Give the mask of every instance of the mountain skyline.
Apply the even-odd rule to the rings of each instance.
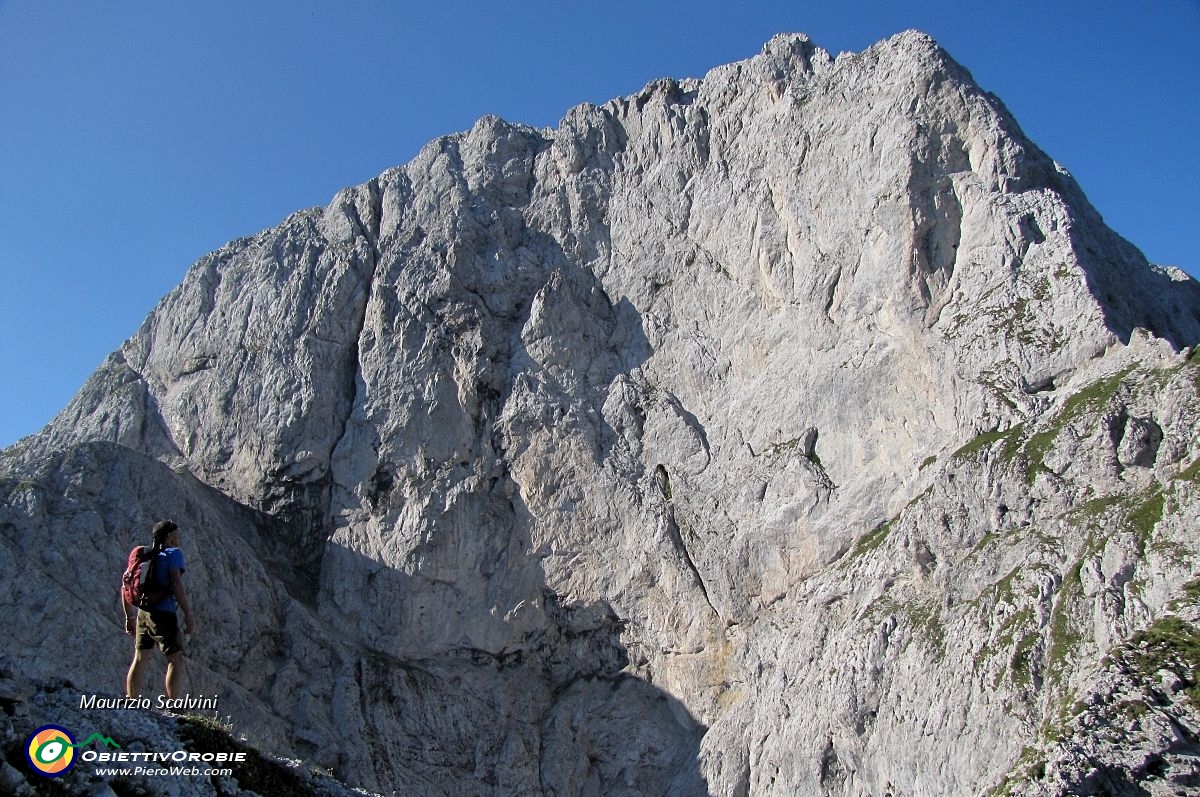
[[[908,27],[924,29],[1008,105],[1029,135],[1074,175],[1107,222],[1155,262],[1177,265],[1194,274],[1200,266],[1194,227],[1200,155],[1174,142],[1200,121],[1194,94],[1200,75],[1193,42],[1200,31],[1200,5],[1178,1],[1135,10],[1111,2],[1076,12],[1064,4],[1012,3],[984,18],[947,3],[923,4],[919,11],[875,3],[844,10],[752,2],[733,20],[720,4],[609,5],[606,16],[532,6],[501,12],[473,2],[439,10],[401,12],[370,1],[343,5],[338,12],[322,5],[212,3],[200,9],[80,8],[66,15],[53,5],[13,0],[0,4],[0,101],[7,117],[0,129],[0,274],[3,278],[0,447],[35,432],[63,407],[105,356],[118,347],[195,260],[226,242],[276,224],[295,209],[327,203],[335,192],[409,160],[428,140],[467,129],[491,112],[515,123],[552,127],[575,104],[631,94],[658,77],[700,77],[717,64],[751,56],[775,33],[800,30],[829,51],[857,50]]]

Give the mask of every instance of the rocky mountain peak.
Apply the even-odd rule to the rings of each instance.
[[[22,610],[12,668],[29,677],[68,676],[83,689],[103,689],[95,662],[117,673],[128,651],[104,605],[108,570],[158,517],[170,515],[192,532],[189,589],[220,645],[194,640],[193,686],[217,693],[256,738],[373,789],[419,788],[426,793],[882,794],[1037,793],[1054,779],[1083,784],[1088,757],[1142,779],[1123,762],[1161,742],[1149,734],[1081,747],[1058,744],[1077,700],[1092,700],[1088,722],[1118,722],[1120,696],[1146,692],[1099,665],[1107,650],[1190,632],[1196,499],[1200,286],[1181,272],[1156,268],[1101,221],[1067,173],[1023,135],[1009,113],[927,36],[909,30],[860,53],[832,57],[803,35],[776,36],[754,57],[691,80],[656,80],[634,95],[571,109],[551,131],[484,117],[468,131],[434,140],[409,163],[202,258],[44,432],[3,454],[3,590]],[[45,573],[44,601],[32,600],[17,573]],[[1195,728],[1190,701],[1163,703],[1175,723]],[[52,586],[65,567],[75,587],[62,596]],[[1173,657],[1182,695],[1195,676]]]

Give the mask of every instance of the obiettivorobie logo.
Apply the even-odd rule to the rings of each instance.
[[[39,728],[29,737],[26,747],[27,760],[34,771],[48,778],[60,777],[70,771],[76,762],[75,749],[98,741],[115,749],[120,747],[114,740],[99,733],[93,733],[84,743],[76,744],[72,735],[64,728],[54,725],[47,725]]]
[[[127,752],[111,738],[95,732],[82,743],[76,743],[70,731],[58,725],[46,725],[37,729],[27,740],[26,757],[32,769],[46,778],[57,778],[69,772],[78,761],[112,767],[112,769],[97,768],[97,774],[120,774],[136,776],[181,776],[208,777],[213,775],[232,776],[234,771],[229,765],[246,764],[248,755],[245,751],[211,753],[177,749],[170,752],[152,751]],[[87,750],[77,753],[77,749],[90,745],[97,741],[106,747],[116,748],[118,752]],[[227,765],[221,769],[197,766],[210,763]],[[186,763],[191,766],[173,766]],[[125,767],[134,763],[136,767]]]

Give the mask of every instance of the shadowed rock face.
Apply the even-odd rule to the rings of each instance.
[[[1134,732],[1097,708],[1114,733],[1071,746],[1072,710],[1141,688],[1101,662],[1105,653],[1161,626],[1182,695],[1197,682],[1187,644],[1196,554],[1197,362],[1188,356],[1200,337],[1200,286],[1178,270],[1157,268],[1105,226],[1066,173],[1025,138],[1007,112],[926,36],[910,32],[836,60],[801,36],[775,37],[756,58],[715,69],[702,80],[653,82],[635,96],[571,110],[556,130],[535,130],[491,118],[427,146],[414,161],[202,259],[46,430],[3,453],[0,592],[21,611],[5,620],[15,668],[32,677],[67,676],[84,691],[116,690],[127,653],[111,603],[119,561],[162,515],[181,523],[201,632],[191,641],[192,690],[217,694],[247,734],[368,787],[438,794],[871,794],[1050,793],[1112,769],[1136,788],[1184,783],[1186,762],[1161,734]],[[1190,701],[1163,703],[1177,727],[1196,728]],[[1137,769],[1139,750],[1164,763]]]

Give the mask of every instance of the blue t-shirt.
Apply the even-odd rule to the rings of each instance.
[[[169,570],[176,569],[181,573],[185,571],[182,549],[170,547],[160,552],[156,558],[154,565],[155,570],[153,576],[156,583],[166,585],[169,590],[171,583]],[[163,600],[150,607],[150,611],[167,611],[174,612],[177,608],[177,602],[173,594],[168,594]]]

